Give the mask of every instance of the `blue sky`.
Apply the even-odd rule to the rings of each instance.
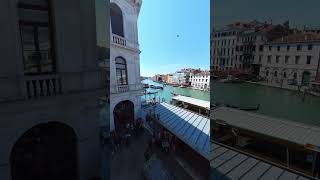
[[[141,76],[151,76],[160,73],[170,73],[180,69],[190,67],[194,68],[209,69],[210,59],[210,0],[193,1],[189,0],[144,0],[142,6],[138,22],[139,41],[141,53],[140,58]]]

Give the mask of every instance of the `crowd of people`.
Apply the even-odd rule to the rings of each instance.
[[[113,154],[119,151],[120,147],[123,145],[129,146],[130,144],[131,138],[135,137],[139,137],[143,132],[143,120],[140,118],[136,120],[135,121],[126,123],[121,129],[117,128],[116,129],[116,130],[111,131],[110,136],[111,134],[112,153]]]

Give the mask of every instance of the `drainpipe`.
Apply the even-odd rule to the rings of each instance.
[[[318,80],[319,79],[319,75],[320,61],[320,51],[319,53],[318,63],[317,67],[316,76],[315,80]]]
[[[288,147],[286,148],[287,152],[287,166],[289,169],[290,162],[289,149]]]
[[[314,152],[314,156],[312,170],[312,176],[314,176],[315,172],[314,174],[315,170],[315,167],[316,165],[318,152]]]

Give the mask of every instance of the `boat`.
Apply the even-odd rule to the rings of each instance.
[[[214,75],[213,74],[212,79],[217,80],[215,79],[219,79],[219,76]]]
[[[256,111],[260,109],[260,104],[258,104],[254,107],[244,107],[236,106],[228,104],[225,104],[226,107],[237,109],[245,111]]]
[[[256,104],[258,105],[255,107],[251,107],[239,108],[240,110],[249,111],[256,111],[260,109],[260,104]]]
[[[172,95],[177,96],[178,94],[174,92],[171,92]]]
[[[245,82],[245,81],[238,78],[232,77],[234,76],[229,75],[227,78],[219,80],[219,82],[226,83],[241,83]]]
[[[158,92],[148,92],[145,94],[156,94]]]
[[[179,87],[179,85],[177,84],[172,84],[173,87]]]
[[[155,89],[159,89],[163,90],[163,87],[161,86],[150,85],[149,87]]]

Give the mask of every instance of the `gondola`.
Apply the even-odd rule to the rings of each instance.
[[[260,109],[260,104],[256,104],[258,105],[255,107],[241,107],[228,104],[225,104],[226,107],[237,109],[245,111],[256,111]],[[221,103],[216,103],[219,104]]]

